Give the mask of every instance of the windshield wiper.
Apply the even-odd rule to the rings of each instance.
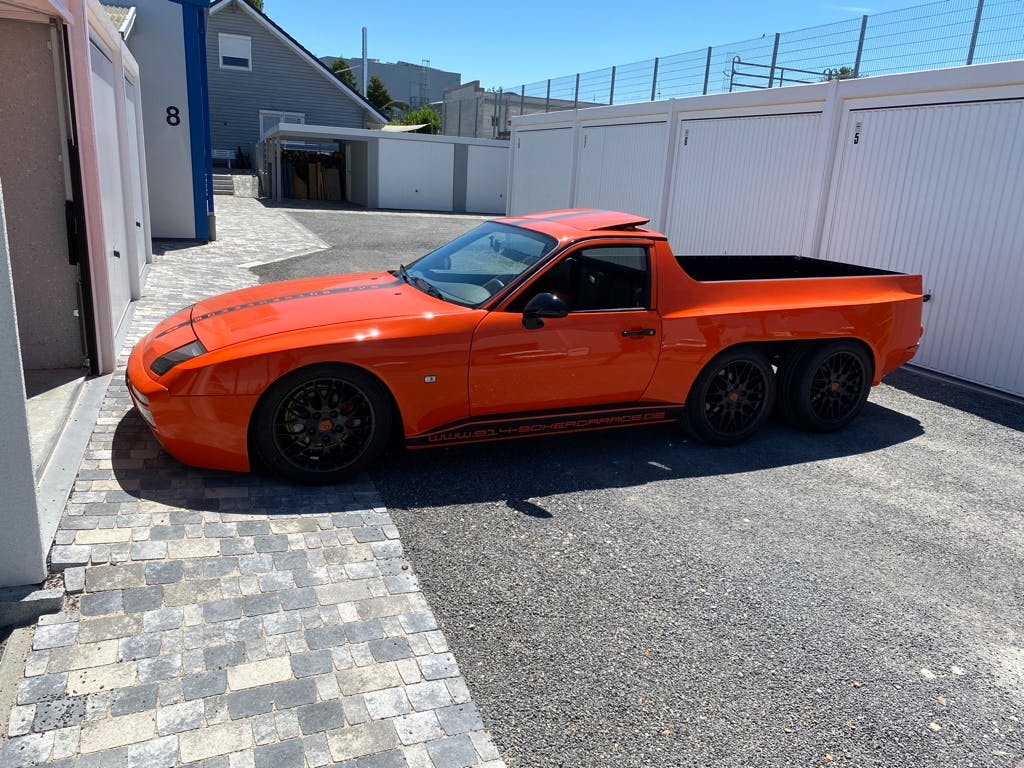
[[[410,279],[413,285],[433,297],[439,299],[444,300],[442,293],[428,281],[421,277],[415,276],[411,276]]]
[[[398,275],[407,283],[411,282],[406,266],[404,264],[400,264],[398,270]]]

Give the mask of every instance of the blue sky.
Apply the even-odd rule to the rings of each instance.
[[[368,27],[369,57],[389,61],[403,60],[417,63],[428,58],[434,67],[461,73],[463,82],[479,79],[484,87],[510,86],[647,59],[799,29],[912,6],[911,0],[875,0],[862,6],[796,0],[789,2],[746,1],[706,3],[636,0],[614,3],[603,0],[519,0],[515,2],[439,2],[399,0],[390,2],[345,3],[334,0],[265,0],[265,12],[316,55],[360,56],[362,26]]]

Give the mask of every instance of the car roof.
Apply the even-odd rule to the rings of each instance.
[[[635,233],[650,237],[654,233],[640,228],[649,222],[649,218],[624,212],[590,208],[579,208],[540,212],[521,216],[496,219],[499,223],[525,227],[561,238],[567,237],[574,238],[605,232],[620,234]]]

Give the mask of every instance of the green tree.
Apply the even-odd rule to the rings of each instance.
[[[842,66],[834,70],[826,70],[824,81],[852,79],[856,78],[857,76],[852,68],[847,66]]]
[[[245,0],[246,4],[247,3],[256,10],[262,13],[264,8],[264,4],[263,0]]]
[[[358,91],[357,83],[352,72],[351,66],[347,60],[343,57],[339,57],[331,64],[331,69],[335,76],[353,91]]]
[[[390,94],[382,81],[376,76],[372,76],[369,81],[366,94],[367,100],[379,111],[381,110],[392,101]]]
[[[424,128],[419,129],[418,133],[433,134],[441,134],[441,115],[433,108],[425,105],[416,110],[407,112],[397,121],[397,124],[404,125],[410,125],[425,124]]]

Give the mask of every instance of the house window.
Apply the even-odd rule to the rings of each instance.
[[[221,33],[218,36],[219,45],[220,67],[224,69],[231,69],[251,71],[251,37]]]
[[[305,117],[304,113],[289,112],[268,110],[260,110],[260,135],[261,139],[270,130],[271,130],[281,123],[292,123],[305,124]]]

